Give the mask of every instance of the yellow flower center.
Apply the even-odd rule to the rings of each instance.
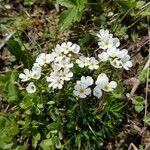
[[[109,90],[109,86],[107,85],[104,86],[104,91],[108,92]]]
[[[80,93],[84,93],[84,89],[81,88],[80,91]]]

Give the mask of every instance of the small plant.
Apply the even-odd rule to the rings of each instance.
[[[104,143],[104,139],[108,136],[112,135],[114,130],[116,129],[116,125],[120,122],[123,116],[122,110],[123,108],[123,90],[120,79],[116,70],[121,70],[123,68],[127,70],[132,67],[132,63],[128,54],[128,51],[124,49],[122,50],[119,49],[120,43],[119,39],[110,34],[108,30],[101,29],[97,35],[98,39],[99,50],[98,55],[85,56],[85,55],[81,53],[81,47],[78,45],[71,42],[65,42],[61,44],[57,44],[55,48],[49,53],[42,53],[38,55],[30,69],[24,69],[23,73],[18,74],[21,81],[16,83],[20,90],[18,93],[18,102],[13,101],[17,106],[11,110],[15,116],[12,121],[17,120],[10,125],[17,124],[16,131],[12,136],[8,134],[7,137],[12,139],[5,143],[10,148],[14,148],[18,145],[25,147],[32,148],[41,148],[45,150],[50,149],[99,149]],[[16,144],[15,137],[16,135],[18,139],[18,144]],[[19,132],[22,136],[20,141]],[[25,146],[23,141],[27,141]]]
[[[139,112],[141,112],[144,108],[144,98],[141,96],[136,96],[133,101],[134,106],[136,111]]]

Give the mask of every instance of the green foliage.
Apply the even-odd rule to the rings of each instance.
[[[135,110],[139,113],[139,112],[143,111],[144,107],[144,98],[141,96],[136,96],[133,101],[134,106]]]
[[[147,3],[143,0],[121,0],[123,1],[118,0],[117,1],[123,9],[127,11],[127,13],[131,15],[132,16],[144,16],[142,17],[147,16],[149,16],[149,8],[146,8],[142,6],[144,6],[145,3]],[[144,8],[143,9],[140,8],[142,8],[142,7]],[[115,0],[114,2],[116,2]]]
[[[1,75],[0,78],[0,92],[1,90],[0,95],[5,98],[3,99],[10,103],[18,100],[18,91],[15,84],[17,78],[18,78],[17,74],[18,76],[17,72],[13,71],[11,71],[7,72],[5,75]]]
[[[84,9],[87,2],[87,0],[79,0],[75,1],[71,0],[56,0],[57,3],[68,8],[68,9],[63,12],[60,17],[59,23],[61,27],[62,30],[66,29],[72,25],[73,23],[78,22],[81,20],[82,14]]]
[[[12,114],[6,113],[8,114],[2,113],[0,113],[0,149],[11,149],[11,147],[12,147],[14,143],[13,142],[14,137],[17,135],[18,131],[19,131],[18,126],[15,121],[15,119]]]
[[[150,78],[150,69],[148,68],[143,70],[142,70],[139,75],[138,78],[141,82],[144,82],[148,79],[146,78]]]
[[[32,54],[30,54],[26,51],[22,51],[21,47],[17,41],[15,40],[9,40],[7,43],[8,49],[12,55],[13,55],[18,59],[22,61],[26,67],[30,67],[33,63],[33,59],[31,55]]]
[[[47,95],[43,93],[41,98],[40,93],[34,94],[28,94],[23,92],[19,93],[20,97],[20,102],[17,104],[15,109],[11,111],[14,116],[20,116],[12,119],[11,125],[14,131],[9,136],[9,142],[11,138],[11,142],[2,143],[6,146],[11,147],[13,146],[17,149],[25,149],[21,142],[17,144],[21,145],[17,147],[16,142],[17,138],[13,139],[15,135],[19,132],[22,136],[24,141],[27,138],[31,139],[32,143],[32,148],[37,149],[42,148],[43,150],[56,149],[92,149],[99,149],[103,144],[105,138],[114,134],[114,131],[116,131],[116,126],[120,123],[123,116],[123,108],[124,104],[120,98],[122,94],[118,95],[118,91],[123,89],[119,86],[114,95],[107,95],[104,101],[104,107],[101,113],[97,107],[93,106],[98,102],[96,99],[78,100],[71,95],[73,87],[69,84],[70,85],[66,85],[63,91],[53,93],[53,97],[51,94]],[[8,126],[3,126],[3,132],[6,133]],[[12,115],[8,114],[8,118]],[[0,136],[1,139],[4,136]],[[6,76],[10,76],[10,74]]]

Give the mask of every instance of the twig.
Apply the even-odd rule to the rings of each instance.
[[[138,150],[138,149],[132,142],[129,146],[128,150]]]
[[[57,12],[59,12],[60,11],[59,4],[56,4],[54,5]]]
[[[7,105],[7,106],[4,111],[5,112],[7,112],[10,106],[11,105]]]
[[[0,45],[0,49],[2,49],[7,42],[15,33],[16,32],[13,32],[9,34],[3,41]]]
[[[141,82],[138,78],[132,89],[129,97],[131,100],[134,95],[137,89]],[[149,58],[142,71],[148,68],[150,63],[150,58]]]

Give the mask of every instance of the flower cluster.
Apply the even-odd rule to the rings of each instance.
[[[34,80],[44,79],[40,76],[44,75],[49,87],[53,90],[58,89],[62,89],[66,81],[70,81],[73,76],[74,76],[72,70],[75,62],[81,68],[87,67],[90,70],[95,70],[99,68],[101,63],[109,60],[112,66],[116,68],[123,68],[127,70],[132,66],[128,52],[126,49],[121,50],[119,49],[120,43],[119,39],[110,34],[108,30],[101,29],[97,35],[99,38],[98,46],[105,51],[98,55],[99,60],[94,57],[87,57],[79,54],[80,50],[80,46],[76,44],[69,42],[65,42],[61,44],[57,44],[55,48],[53,49],[51,53],[45,54],[47,53],[42,53],[37,56],[36,60],[31,69],[24,69],[24,73],[21,73],[19,76],[22,82],[26,82],[30,81],[27,86],[26,89],[28,93],[32,93],[36,92],[36,84],[39,84]],[[105,73],[100,73],[95,82],[91,76],[86,76],[88,77],[82,76],[80,81],[76,81],[73,92],[74,96],[81,98],[85,98],[88,96],[94,95],[95,97],[100,98],[103,92],[111,92],[117,87],[117,83],[114,81],[109,81],[109,79]]]
[[[99,37],[99,41],[98,44],[101,49],[106,50],[97,56],[99,57],[99,58],[101,62],[104,62],[109,60],[112,66],[114,66],[116,68],[124,68],[125,70],[129,70],[130,67],[132,67],[132,62],[130,60],[130,56],[128,55],[128,51],[125,49],[121,50],[118,48],[120,44],[120,42],[118,38],[113,38],[113,35],[108,32],[110,31],[102,29],[101,29],[97,35]]]
[[[98,77],[96,81],[95,80],[95,85],[96,85],[94,89],[93,90],[93,95],[97,97],[98,98],[100,98],[102,95],[102,91],[108,92],[112,92],[117,86],[117,83],[114,81],[109,82],[109,79],[106,74],[102,73],[98,76]],[[88,76],[86,77],[82,76],[80,80],[81,81],[77,81],[73,91],[74,95],[80,98],[85,98],[90,95],[91,95],[91,91],[92,91],[90,87],[91,86],[93,85],[94,81],[92,77]]]
[[[24,69],[24,75],[22,72],[19,76],[22,82],[26,82],[33,79],[37,80],[40,79],[42,73],[42,69],[48,67],[48,70],[50,70],[50,75],[46,77],[47,82],[49,83],[49,87],[50,87],[53,89],[60,89],[62,88],[65,81],[69,81],[73,76],[73,74],[70,69],[73,67],[72,59],[72,55],[75,54],[79,53],[80,49],[80,46],[76,44],[74,44],[70,42],[65,42],[61,44],[62,45],[57,44],[55,49],[51,52],[53,53],[45,54],[47,53],[41,53],[41,54],[37,56],[36,61],[33,65],[32,70]],[[32,81],[31,84],[30,82],[26,88],[26,89],[28,93],[33,93],[36,91],[36,87]]]
[[[68,43],[62,43],[61,45],[57,44],[55,49],[53,50],[52,54],[54,55],[54,59],[51,65],[52,70],[49,76],[47,76],[47,79],[46,79],[49,84],[49,88],[50,87],[53,89],[61,89],[63,86],[65,82],[65,81],[69,81],[73,76],[73,72],[70,70],[73,66],[72,59],[72,55],[74,54],[78,54],[80,50],[80,46],[76,44],[72,44],[71,42],[66,42]]]

